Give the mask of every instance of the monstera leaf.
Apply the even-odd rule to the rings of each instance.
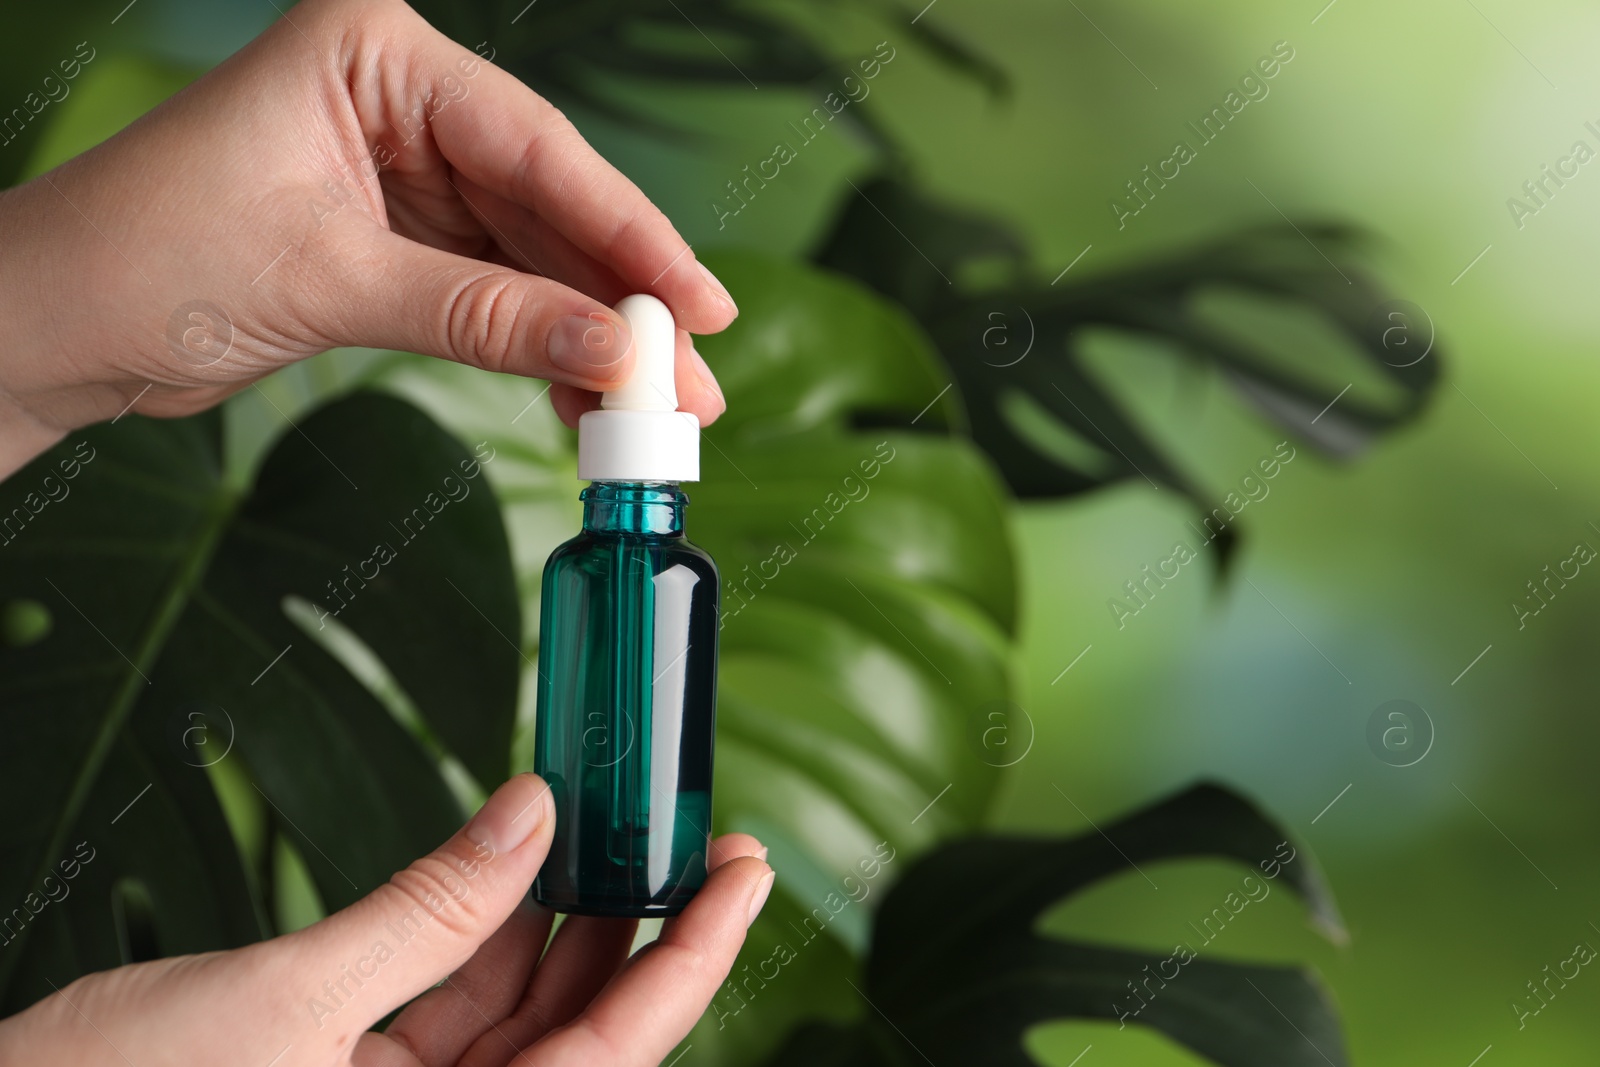
[[[0,830],[3,1011],[15,1010],[78,975],[152,953],[171,954],[238,945],[274,931],[261,897],[272,888],[263,871],[277,834],[300,855],[324,904],[338,908],[369,891],[459,826],[462,808],[440,770],[443,759],[490,787],[507,776],[519,665],[519,608],[499,509],[482,473],[493,453],[469,451],[416,409],[393,397],[358,394],[330,403],[284,433],[245,490],[224,481],[221,415],[158,422],[131,415],[78,434],[0,485],[0,723],[7,741],[0,796],[9,814]],[[244,864],[214,787],[232,781],[244,794],[270,830]],[[377,671],[404,706],[378,699]]]
[[[127,40],[126,25],[114,28],[109,25],[123,5],[115,0],[86,0],[82,3],[55,10],[42,6],[15,9],[0,44],[0,98],[6,101],[3,117],[8,121],[0,127],[0,189],[16,182],[33,149],[80,83],[77,79],[97,63],[104,67],[108,46]]]
[[[561,106],[575,104],[631,127],[681,137],[685,132],[641,106],[628,87],[750,88],[807,88],[822,82],[839,67],[823,35],[798,18],[785,18],[733,0],[542,0],[534,5],[521,0],[420,0],[412,5],[437,28],[470,49],[483,45],[482,54]],[[901,40],[917,41],[931,58],[1002,93],[1009,87],[1005,73],[956,37],[938,29],[933,18],[921,19],[916,10],[893,0],[876,0],[867,7]],[[857,106],[847,119],[890,156],[897,150],[866,108]],[[823,20],[839,2],[816,4]]]
[[[1109,876],[1155,862],[1192,858],[1219,858],[1244,864],[1256,880],[1279,878],[1306,901],[1313,924],[1336,939],[1344,936],[1337,911],[1310,857],[1249,803],[1219,786],[1201,785],[1097,830],[1067,840],[984,837],[944,845],[915,864],[890,891],[877,917],[854,1025],[814,1024],[796,1032],[768,1067],[823,1063],[858,1067],[919,1064],[936,1054],[941,1062],[1027,1067],[1034,1062],[1023,1049],[1023,1031],[1046,1021],[1079,1018],[1148,1026],[1220,1064],[1239,1067],[1339,1067],[1348,1061],[1332,1004],[1310,974],[1300,969],[1206,960],[1203,935],[1183,933],[1187,953],[1155,954],[1057,939],[1035,931],[1042,913],[1061,900]],[[1226,901],[1222,925],[1249,901]]]
[[[780,874],[777,891],[752,936],[756,944],[803,917],[880,846],[899,863],[952,833],[972,832],[984,812],[1000,766],[1008,761],[984,712],[1007,698],[1017,588],[1003,491],[981,452],[936,428],[961,421],[957,399],[933,352],[909,317],[853,283],[808,267],[743,252],[706,256],[738,301],[742,314],[725,333],[696,341],[724,387],[729,409],[702,437],[702,481],[688,486],[687,533],[715,557],[723,577],[715,815],[717,830],[750,830],[766,842]],[[577,531],[579,519],[572,435],[557,422],[539,382],[488,376],[435,360],[398,355],[373,380],[418,401],[467,440],[488,440],[500,456],[489,470],[506,507],[529,619],[537,618],[538,573],[551,548]],[[866,945],[866,907],[852,906],[785,973],[796,994],[758,999],[736,1025],[709,1025],[692,1038],[701,1057],[717,1042],[770,1044],[784,1023],[846,985],[850,954]],[[935,432],[878,431],[867,427],[891,416]],[[827,985],[797,975],[830,975]]]
[[[1334,457],[1350,456],[1378,436],[1396,431],[1418,417],[1439,376],[1433,324],[1420,307],[1386,298],[1355,266],[1326,259],[1323,247],[1342,259],[1352,236],[1340,227],[1288,226],[1247,232],[1134,269],[1087,277],[1062,271],[1053,282],[1034,281],[1022,240],[992,220],[935,203],[899,181],[880,179],[851,194],[816,254],[817,262],[852,275],[907,307],[931,335],[963,392],[974,439],[992,456],[1015,492],[1022,497],[1066,497],[1127,480],[1142,480],[1181,492],[1206,512],[1218,504],[1150,425],[1136,418],[1137,399],[1106,380],[1091,357],[1110,340],[1128,348],[1161,353],[1218,374],[1275,427]],[[978,268],[1004,279],[998,284],[974,284],[967,278]]]

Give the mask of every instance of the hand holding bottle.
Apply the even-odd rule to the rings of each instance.
[[[560,112],[485,58],[441,36],[399,0],[305,0],[238,54],[110,140],[0,198],[0,319],[7,323],[7,345],[0,357],[0,478],[78,427],[133,411],[162,417],[194,413],[289,363],[339,345],[402,349],[554,382],[550,400],[569,424],[629,372],[627,326],[610,306],[628,293],[650,292],[668,304],[677,322],[677,384],[682,407],[709,424],[724,408],[720,392],[685,331],[719,332],[738,310],[659,210],[590,147]]]
[[[628,959],[635,922],[569,916],[546,948],[553,915],[527,900],[527,888],[550,846],[554,816],[548,788],[534,775],[520,775],[499,789],[460,833],[359,902],[299,932],[233,951],[159,960],[81,978],[0,1025],[0,1062],[114,1067],[227,1062],[277,1067],[493,1067],[525,1062],[547,1067],[656,1064],[668,1056],[704,1011],[726,976],[774,880],[758,842],[746,835],[726,835],[713,847],[713,873],[683,914],[664,923],[659,939]],[[381,1035],[368,1029],[407,1000],[409,1004]]]

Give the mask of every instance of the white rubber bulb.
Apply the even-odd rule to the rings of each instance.
[[[636,362],[627,382],[603,394],[600,408],[585,413],[579,419],[578,476],[591,481],[649,482],[691,482],[699,478],[699,423],[694,413],[678,411],[675,381],[676,328],[672,313],[659,299],[643,293],[625,297],[615,308],[628,322]]]
[[[657,298],[647,294],[633,294],[616,304],[616,310],[627,320],[632,336],[632,348],[635,354],[634,370],[626,383],[603,394],[600,406],[608,410],[649,411],[675,411],[678,405],[675,386],[676,327],[672,312]]]

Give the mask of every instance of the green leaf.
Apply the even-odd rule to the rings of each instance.
[[[42,115],[41,132],[20,178],[30,179],[103,142],[193,81],[200,71],[140,56],[99,53],[91,63],[84,66],[66,98]]]
[[[901,182],[880,178],[848,196],[831,232],[819,245],[818,262],[856,277],[905,306],[930,334],[961,388],[975,441],[995,460],[1014,492],[1025,498],[1070,496],[1133,479],[1177,490],[1206,512],[1217,504],[1152,425],[1137,417],[1138,398],[1106,379],[1092,351],[1109,335],[1124,342],[1108,355],[1125,356],[1132,345],[1217,374],[1273,426],[1339,459],[1417,420],[1437,383],[1441,360],[1431,321],[1419,307],[1390,299],[1348,260],[1352,236],[1346,228],[1308,225],[1251,230],[1147,265],[1097,277],[1035,279],[1024,242],[999,223],[933,202]],[[1057,422],[1054,435],[1029,425],[1030,414]],[[1319,249],[1329,249],[1343,264],[1327,260]]]
[[[687,487],[686,534],[712,554],[723,577],[714,827],[756,833],[771,847],[785,903],[758,922],[755,945],[776,942],[783,915],[804,914],[882,841],[906,857],[979,824],[996,783],[998,762],[974,740],[971,724],[978,709],[1008,696],[1016,610],[1016,575],[1004,492],[982,454],[942,428],[960,421],[960,405],[927,341],[906,314],[846,279],[751,253],[718,252],[705,258],[740,304],[741,315],[725,333],[696,341],[724,387],[729,409],[702,437],[702,481]],[[537,618],[538,573],[551,549],[579,529],[571,434],[556,421],[541,383],[484,374],[432,359],[397,356],[373,380],[417,400],[465,438],[489,441],[500,453],[489,472],[505,500],[529,618]],[[835,925],[804,957],[813,980],[786,978],[794,991],[759,999],[737,1025],[696,1031],[697,1055],[733,1045],[764,1047],[816,1001],[819,974],[843,991],[844,963],[865,929],[855,918]],[[886,419],[908,423],[922,413],[915,432],[873,428]]]
[[[771,1063],[913,1064],[922,1061],[918,1050],[934,1050],[950,1062],[1024,1066],[1032,1063],[1022,1039],[1030,1026],[1053,1020],[1088,1017],[1151,1027],[1218,1063],[1239,1067],[1309,1067],[1347,1062],[1341,1033],[1329,999],[1311,975],[1301,969],[1212,961],[1198,935],[1187,959],[1043,937],[1036,930],[1042,914],[1058,901],[1104,878],[1159,861],[1215,857],[1242,863],[1258,878],[1279,877],[1305,900],[1313,923],[1335,939],[1344,937],[1337,911],[1310,856],[1247,801],[1216,785],[1200,785],[1090,833],[1068,839],[983,837],[948,844],[925,856],[892,888],[880,911],[862,981],[860,1022],[852,1027],[821,1025],[799,1032]],[[1129,990],[1146,990],[1147,1002]]]
[[[92,51],[91,65],[102,58],[113,39],[126,36],[122,28],[108,28],[121,5],[114,0],[89,0],[75,5],[20,5],[7,13],[6,32],[0,36],[0,189],[16,183],[42,134],[49,128],[76,88],[75,80],[62,77],[67,72],[84,73],[81,66],[74,68],[78,42],[86,42]]]
[[[453,756],[487,787],[507,776],[519,664],[519,614],[498,506],[484,479],[464,476],[476,459],[421,412],[393,397],[359,394],[328,404],[283,435],[244,495],[224,484],[219,415],[164,422],[131,416],[77,435],[0,485],[0,605],[23,604],[49,618],[0,651],[0,717],[14,746],[0,794],[13,813],[0,834],[0,900],[20,902],[61,882],[61,864],[81,841],[96,855],[67,883],[69,894],[5,931],[18,937],[0,958],[6,1008],[18,1008],[78,974],[123,963],[144,943],[165,954],[238,945],[272,932],[257,900],[263,871],[245,866],[212,787],[224,759],[244,765],[265,816],[304,857],[325,907],[338,908],[364,894],[458,827],[462,809],[441,775],[440,758]],[[384,665],[418,719],[404,723],[351,672],[350,645]],[[298,621],[285,608],[303,601]]]
[[[721,0],[600,0],[542,0],[536,5],[490,0],[468,3],[424,0],[414,6],[434,27],[469,48],[492,41],[493,61],[560,105],[576,103],[625,123],[666,133],[670,129],[615,98],[619,82],[643,79],[660,85],[674,83],[705,86],[738,85],[804,85],[826,73],[831,63],[817,45],[796,34],[779,19]]]
[[[541,0],[532,6],[523,0],[419,0],[413,6],[436,28],[468,48],[493,45],[493,61],[560,106],[573,106],[634,130],[680,140],[705,138],[648,106],[652,95],[684,88],[812,89],[847,71],[833,56],[824,29],[832,12],[820,9],[811,19],[787,18],[732,0]],[[998,95],[1009,90],[1008,78],[999,67],[902,4],[879,0],[870,7],[884,23],[921,44],[929,56],[953,72],[980,81]],[[852,108],[846,119],[886,157],[896,157],[899,149],[863,104]]]

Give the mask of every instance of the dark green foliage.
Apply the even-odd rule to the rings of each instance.
[[[1274,873],[1305,900],[1314,923],[1329,934],[1343,936],[1337,912],[1308,854],[1282,853],[1288,835],[1245,800],[1218,786],[1201,785],[1097,830],[1067,839],[982,837],[945,845],[917,861],[882,903],[860,986],[859,1021],[853,1025],[812,1025],[797,1031],[768,1067],[824,1062],[858,1067],[943,1062],[1025,1067],[1033,1063],[1021,1042],[1027,1028],[1051,1020],[1087,1018],[1151,1026],[1216,1062],[1236,1067],[1317,1067],[1348,1062],[1332,1004],[1310,974],[1301,969],[1211,961],[1197,945],[1197,957],[1177,965],[1169,956],[1043,937],[1034,930],[1047,908],[1100,880],[1157,861],[1215,857],[1242,863],[1258,878]],[[1163,970],[1171,980],[1148,986],[1153,994],[1142,1012],[1129,986]]]
[[[1084,340],[1094,331],[1114,331],[1221,373],[1273,426],[1330,454],[1345,455],[1416,420],[1438,379],[1440,358],[1421,310],[1389,299],[1353,265],[1329,262],[1317,245],[1344,256],[1353,235],[1341,227],[1276,226],[1245,232],[1136,268],[1054,282],[1036,280],[1022,239],[996,222],[935,203],[901,182],[880,178],[847,195],[834,227],[815,253],[820,263],[853,275],[908,308],[933,339],[956,379],[966,405],[973,437],[995,460],[1015,492],[1025,498],[1070,496],[1133,478],[1179,491],[1206,511],[1217,503],[1149,429],[1134,419],[1127,399],[1096,377],[1085,361]],[[1293,310],[1313,317],[1344,342],[1369,381],[1319,417],[1341,388],[1315,360],[1320,350],[1249,326],[1243,317],[1207,314],[1203,301],[1220,295],[1251,304],[1257,312]],[[1006,411],[1007,394],[1024,394],[1098,453],[1094,465],[1073,465],[1024,434]],[[991,286],[962,284],[969,268],[986,267],[1005,279]]]
[[[69,881],[67,897],[39,908],[0,953],[5,1008],[13,1011],[81,973],[126,962],[139,938],[166,955],[241,944],[273,932],[261,903],[269,847],[241,856],[212,788],[217,776],[244,768],[264,818],[302,854],[323,900],[332,908],[352,902],[454,831],[462,815],[436,764],[439,750],[454,755],[487,787],[507,777],[518,668],[519,610],[498,506],[483,476],[464,478],[471,455],[414,407],[393,398],[361,393],[328,404],[281,438],[245,495],[223,483],[220,414],[164,422],[133,416],[80,433],[0,485],[0,514],[13,521],[0,552],[0,605],[28,604],[49,614],[48,633],[0,649],[0,728],[8,742],[0,799],[11,813],[0,830],[0,907],[32,909],[60,881],[58,868],[81,841],[96,855]],[[387,669],[422,721],[409,729],[318,640],[315,610],[298,626],[284,610],[289,597],[329,610]],[[443,480],[450,477],[471,492],[451,501]],[[392,560],[373,561],[379,544],[390,547]]]
[[[801,88],[824,82],[838,67],[825,42],[779,14],[762,11],[757,5],[721,0],[538,0],[480,0],[474,3],[424,0],[412,5],[437,28],[468,48],[484,47],[482,53],[561,107],[575,106],[630,127],[674,138],[694,136],[629,104],[623,86],[682,88]],[[917,12],[892,0],[875,0],[869,7],[900,38],[917,42],[936,60],[1002,94],[1009,88],[1005,72],[955,38],[938,30],[933,19],[914,19]],[[848,117],[887,157],[899,154],[893,141],[866,109],[857,107]],[[816,4],[823,18],[829,8],[846,6],[838,0]]]

